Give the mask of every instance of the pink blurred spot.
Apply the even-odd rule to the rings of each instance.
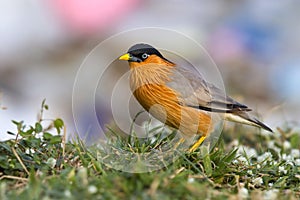
[[[107,28],[112,25],[125,14],[134,8],[135,8],[139,1],[140,0],[49,0],[50,4],[52,4],[55,10],[63,21],[72,29],[81,33],[87,33],[87,34],[96,32],[101,31]]]
[[[243,39],[240,35],[240,34],[230,29],[226,28],[221,28],[215,32],[211,37],[210,39],[210,43],[209,48],[210,46],[210,51],[215,59],[219,60],[220,61],[233,60],[242,57],[245,53],[245,49],[243,45]]]

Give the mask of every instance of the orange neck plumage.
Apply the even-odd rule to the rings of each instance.
[[[151,55],[143,62],[137,63],[139,62],[131,62],[129,63],[130,67],[130,84],[132,91],[144,85],[153,84],[164,84],[169,81],[170,81],[170,76],[172,72],[172,69],[175,65],[172,63],[164,60],[155,55]]]

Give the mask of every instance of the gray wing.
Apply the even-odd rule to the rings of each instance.
[[[178,93],[179,99],[178,99],[180,104],[198,109],[212,112],[225,113],[225,118],[228,120],[241,123],[259,127],[271,132],[273,132],[272,129],[267,126],[254,117],[248,115],[247,111],[251,111],[252,110],[245,105],[241,104],[225,94],[225,92],[210,83],[207,83],[197,71],[191,66],[175,66],[173,72],[172,78],[167,84],[169,87]]]
[[[234,100],[230,97],[225,94],[225,92],[210,83],[207,83],[197,71],[191,66],[175,66],[174,68],[172,77],[170,82],[166,83],[169,87],[178,92],[179,96],[179,102],[184,105],[187,106],[207,111],[216,112],[227,113],[231,113],[239,111],[251,111],[248,107]]]

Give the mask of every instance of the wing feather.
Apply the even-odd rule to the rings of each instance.
[[[246,106],[236,101],[230,97],[226,95],[224,91],[218,88],[212,84],[205,81],[200,74],[191,66],[184,65],[182,66],[175,66],[173,70],[173,74],[171,79],[166,85],[178,93],[178,100],[180,104],[205,111],[221,113],[225,113],[225,119],[254,126],[260,127],[268,131],[273,132],[270,128],[255,118],[247,114],[247,112],[252,110]]]
[[[225,113],[232,113],[238,111],[250,111],[251,109],[244,105],[236,101],[230,97],[225,94],[226,93],[212,84],[205,81],[202,77],[200,73],[195,70],[192,66],[175,66],[173,70],[171,81],[166,84],[175,91],[177,91],[179,98],[179,102],[183,105],[207,111]]]

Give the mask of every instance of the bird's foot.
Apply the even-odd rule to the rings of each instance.
[[[189,153],[191,153],[195,151],[203,142],[206,138],[206,136],[201,136],[196,143],[194,143],[192,147],[189,149]]]

